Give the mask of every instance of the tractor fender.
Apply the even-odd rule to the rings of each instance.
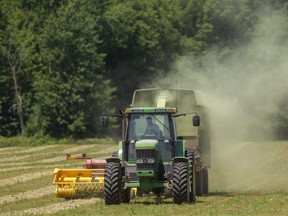
[[[172,160],[173,163],[183,162],[184,163],[188,163],[189,161],[189,159],[185,157],[174,157]]]
[[[112,162],[117,163],[121,164],[120,163],[120,159],[119,158],[111,157],[112,158],[107,158],[106,161],[108,163]]]

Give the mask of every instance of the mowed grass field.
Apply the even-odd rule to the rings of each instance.
[[[117,149],[117,145],[84,144],[78,145],[53,145],[34,147],[18,147],[0,148],[0,215],[102,215],[175,215],[288,215],[288,142],[284,141],[273,142],[242,143],[233,147],[226,147],[224,152],[219,151],[212,159],[212,166],[209,170],[209,185],[210,195],[198,198],[196,203],[179,205],[173,204],[172,199],[167,199],[156,205],[153,197],[136,198],[129,203],[116,206],[105,206],[104,200],[99,198],[72,200],[59,199],[54,197],[53,172],[54,168],[81,168],[84,161],[68,161],[64,158],[66,153],[71,153],[72,155],[86,153],[94,158],[105,158],[109,156]]]

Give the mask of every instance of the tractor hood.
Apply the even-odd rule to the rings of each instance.
[[[135,148],[140,150],[141,148],[141,150],[144,149],[150,149],[148,150],[156,149],[157,143],[158,145],[158,140],[152,139],[147,139],[143,140],[140,140],[136,142],[135,147]]]

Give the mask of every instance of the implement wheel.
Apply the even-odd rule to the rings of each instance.
[[[120,164],[118,163],[111,162],[106,165],[104,176],[104,194],[105,204],[107,205],[120,204],[121,200],[121,171]]]
[[[201,169],[201,171],[196,172],[196,194],[199,196],[207,195],[208,193],[208,172],[207,168],[203,168],[205,169]]]
[[[207,168],[205,169],[203,169],[202,172],[202,178],[203,190],[203,194],[206,195],[208,194],[208,172]]]
[[[125,203],[129,203],[130,201],[131,188],[125,188],[127,189],[123,189],[121,194],[122,202]]]
[[[180,204],[184,202],[189,202],[190,196],[189,197],[190,191],[190,181],[188,169],[188,164],[180,162],[179,163],[175,163],[173,169],[173,202],[177,204]]]

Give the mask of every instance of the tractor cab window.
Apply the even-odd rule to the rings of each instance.
[[[163,140],[172,138],[171,137],[170,132],[169,119],[169,115],[167,114],[158,114],[149,113],[145,114],[131,114],[129,119],[128,134],[128,139],[130,140],[151,139]]]

